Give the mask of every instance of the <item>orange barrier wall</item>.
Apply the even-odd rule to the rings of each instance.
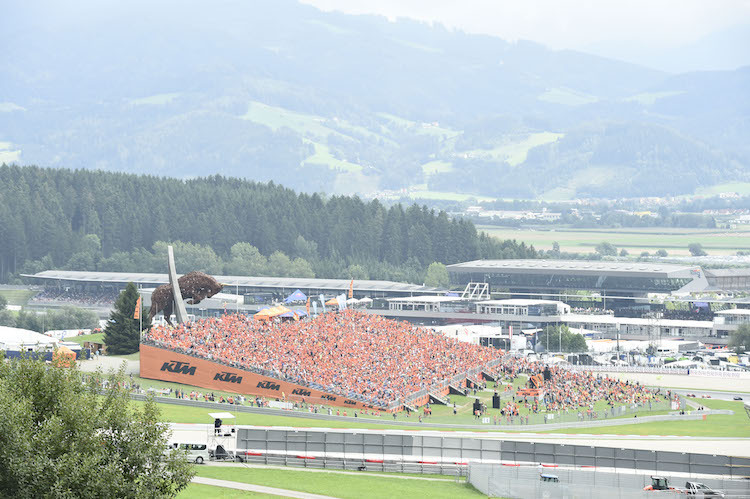
[[[339,406],[346,408],[373,408],[373,406],[338,395],[324,392],[300,385],[244,370],[233,368],[206,360],[147,345],[140,344],[140,376],[144,378],[179,383],[240,394],[262,396],[267,398],[291,401],[300,401],[304,398],[306,402],[311,403]]]

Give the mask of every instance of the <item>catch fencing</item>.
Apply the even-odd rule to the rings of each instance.
[[[422,422],[402,418],[394,420],[381,418],[375,419],[368,417],[354,418],[353,414],[349,416],[341,416],[297,410],[286,410],[263,407],[257,407],[253,405],[237,405],[215,402],[208,402],[170,397],[167,395],[156,397],[156,401],[160,403],[201,408],[206,410],[239,412],[278,416],[292,417],[316,420],[320,425],[324,421],[352,422],[369,423],[375,425],[412,427],[416,429],[450,429],[483,430],[494,429],[528,431],[549,431],[558,429],[615,426],[623,424],[674,421],[699,420],[709,415],[730,415],[735,413],[729,410],[717,410],[695,411],[682,415],[656,415],[652,416],[641,414],[636,418],[602,418],[597,420],[573,421],[566,421],[559,418],[549,420],[543,424],[520,424],[520,416],[512,418],[509,424],[505,418],[498,422],[498,426],[493,426],[492,418],[485,424],[482,417],[477,422],[482,424],[471,425],[456,423],[431,423],[428,419]],[[144,401],[148,399],[146,395],[133,393],[130,397],[135,400]]]
[[[465,466],[471,463],[493,464],[498,466],[535,465],[542,463],[548,467],[609,469],[618,470],[638,470],[656,473],[680,472],[695,475],[718,475],[734,478],[750,476],[750,458],[703,454],[641,450],[575,445],[510,441],[495,438],[463,437],[413,434],[390,431],[314,429],[297,430],[239,427],[237,435],[237,454],[258,458],[266,456],[296,460],[317,460],[330,459],[360,462],[363,466],[405,462],[420,465],[447,466],[454,470],[456,466]]]
[[[727,371],[707,369],[692,369],[659,367],[635,366],[602,366],[580,365],[561,365],[561,366],[571,370],[582,371],[600,372],[623,373],[662,374],[670,374],[708,377],[731,378],[736,379],[750,377],[750,373],[734,371]]]
[[[610,499],[621,498],[640,498],[653,497],[658,492],[649,492],[642,490],[651,483],[651,475],[642,473],[622,473],[587,470],[557,469],[543,468],[541,472],[533,467],[508,467],[473,463],[468,466],[467,481],[487,496],[512,498],[545,497],[592,499],[606,497]],[[750,497],[750,481],[720,479],[708,477],[701,477],[694,480],[681,474],[678,476],[659,474],[667,478],[670,487],[684,488],[687,481],[699,481],[714,490],[723,492],[726,497]],[[554,476],[559,482],[542,481],[541,474]]]

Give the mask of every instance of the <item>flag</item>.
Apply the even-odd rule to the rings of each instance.
[[[350,285],[348,297],[349,299],[353,298],[353,278],[350,283]]]
[[[140,319],[141,308],[142,298],[140,295],[137,300],[133,317],[136,321]]]
[[[325,297],[322,293],[320,296],[320,302],[322,307],[322,311],[325,315],[326,312],[325,301]]]
[[[309,317],[310,314],[310,299],[308,296],[306,303],[306,311]]]
[[[509,327],[509,350],[513,350],[513,346],[512,342],[513,336],[513,329],[511,324]]]

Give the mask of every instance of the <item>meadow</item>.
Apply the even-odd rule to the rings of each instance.
[[[692,243],[700,243],[709,255],[734,255],[738,251],[750,248],[750,227],[746,226],[738,229],[726,230],[721,229],[663,228],[577,229],[572,228],[528,229],[479,225],[477,229],[499,239],[513,239],[533,245],[537,249],[551,250],[555,241],[559,244],[562,252],[592,253],[598,243],[608,242],[620,249],[625,248],[632,256],[639,256],[644,250],[653,253],[659,249],[665,249],[670,256],[689,256],[688,246]]]
[[[298,470],[284,470],[264,468],[203,466],[196,469],[197,476],[266,486],[343,498],[361,499],[368,498],[399,497],[427,497],[435,499],[465,499],[486,497],[463,480],[457,481],[449,477],[439,478],[433,477],[429,480],[414,478],[408,475],[396,474],[387,477],[380,474],[375,476],[358,472],[313,472]],[[193,496],[179,494],[179,498]]]

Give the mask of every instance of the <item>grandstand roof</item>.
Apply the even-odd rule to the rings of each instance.
[[[729,309],[725,310],[717,311],[716,314],[723,315],[739,315],[743,316],[746,315],[750,315],[750,309]]]
[[[658,263],[576,260],[570,261],[560,260],[512,259],[510,260],[478,260],[450,265],[446,266],[450,272],[486,272],[521,273],[543,273],[547,274],[553,272],[559,274],[630,276],[635,277],[672,277],[678,274],[683,275],[696,270],[700,271],[700,267],[693,265],[667,264]]]
[[[520,306],[547,305],[566,305],[561,301],[534,299],[503,299],[501,300],[487,300],[478,302],[479,305],[497,305]]]
[[[148,285],[161,285],[169,282],[168,274],[75,271],[50,270],[23,276],[39,279],[78,282],[124,284],[131,282]],[[232,286],[275,289],[310,289],[348,291],[351,281],[346,279],[329,279],[268,277],[226,276],[215,276],[219,282]],[[429,293],[445,293],[443,289],[390,281],[368,280],[358,280],[354,279],[354,289],[361,292]]]
[[[392,298],[387,301],[393,302],[434,303],[439,303],[461,301],[468,301],[460,297],[452,296],[444,296],[426,295],[421,296],[416,296],[404,297]]]

